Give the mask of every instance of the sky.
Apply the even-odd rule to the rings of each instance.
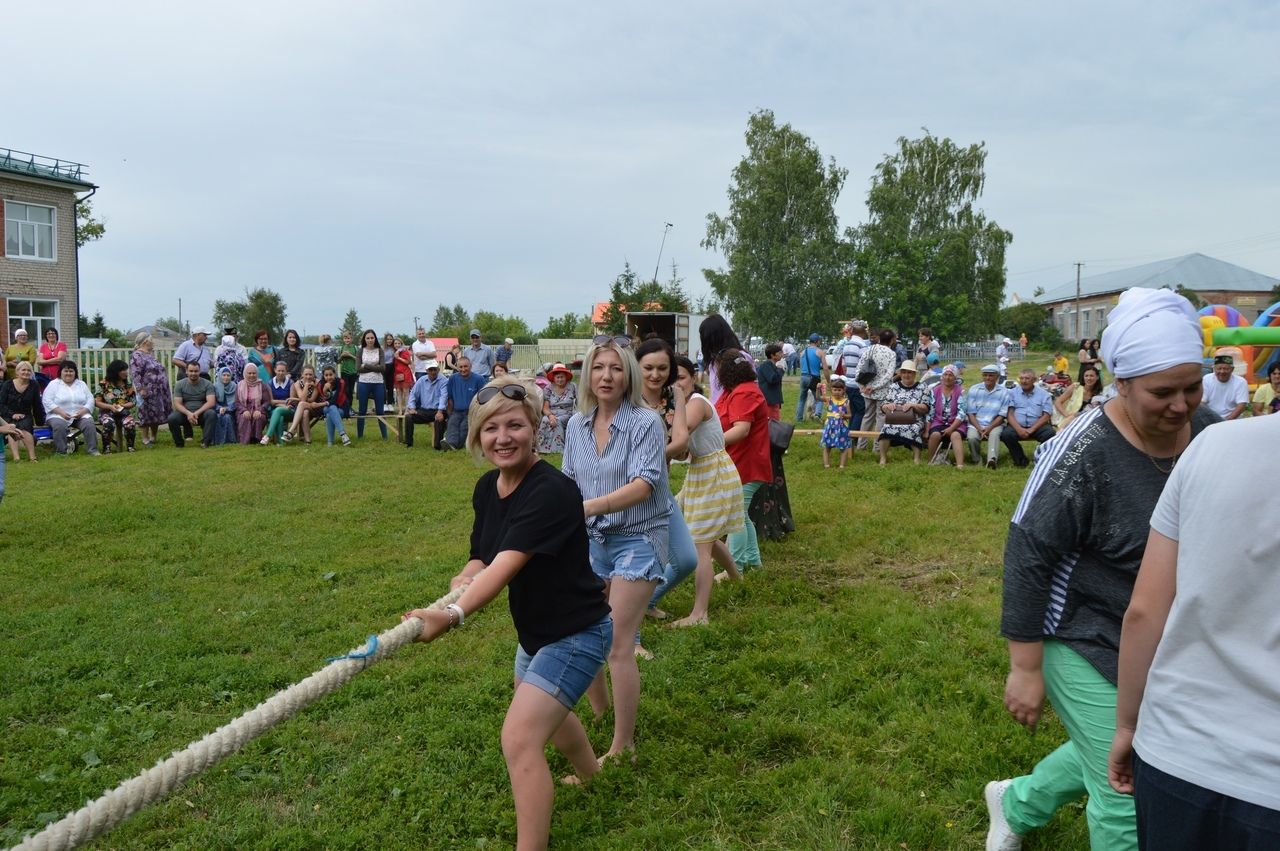
[[[1077,260],[1088,275],[1197,251],[1280,277],[1280,54],[1280,7],[1273,3],[1078,3],[650,2],[641,4],[449,2],[225,2],[206,4],[119,2],[59,2],[47,21],[6,45],[9,105],[0,121],[0,146],[86,163],[107,236],[80,250],[82,310],[126,330],[179,312],[193,324],[210,320],[215,299],[235,299],[257,285],[277,290],[288,305],[288,325],[309,334],[336,330],[349,307],[374,329],[403,331],[444,303],[520,316],[537,332],[550,316],[587,312],[629,261],[641,277],[669,278],[674,261],[691,296],[710,295],[701,269],[721,266],[724,258],[701,247],[708,212],[727,213],[726,194],[750,113],[769,108],[849,172],[837,209],[842,228],[863,222],[870,174],[901,138],[932,134],[987,147],[984,213],[1014,235],[1007,257],[1009,295],[1073,281]]]

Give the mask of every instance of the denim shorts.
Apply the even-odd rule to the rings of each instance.
[[[517,680],[533,685],[547,693],[571,710],[602,668],[612,644],[613,626],[611,617],[606,616],[603,620],[587,628],[543,647],[531,656],[517,643],[514,665],[514,675]]]
[[[660,561],[652,543],[642,535],[605,535],[601,541],[592,536],[589,540],[589,558],[594,573],[606,581],[616,577],[632,581],[660,580],[664,573],[664,564]]]

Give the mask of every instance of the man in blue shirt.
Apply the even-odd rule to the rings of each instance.
[[[826,368],[825,358],[818,347],[822,337],[816,333],[809,335],[808,344],[800,358],[801,375],[799,396],[797,404],[795,422],[803,422],[806,409],[807,395],[813,393],[815,404],[817,400],[816,389]]]
[[[433,449],[441,450],[446,428],[446,414],[448,398],[448,379],[440,377],[439,362],[433,359],[424,363],[425,371],[422,377],[417,380],[410,391],[405,411],[404,440],[406,448],[413,446],[414,424],[433,423]]]
[[[445,441],[442,447],[461,449],[465,444],[468,425],[468,414],[469,406],[476,393],[486,384],[488,379],[473,372],[471,361],[467,354],[462,354],[457,361],[457,371],[450,376],[447,383],[446,404],[447,423]]]
[[[1018,380],[1019,388],[1009,392],[1010,400],[1006,423],[1000,435],[1001,441],[1008,447],[1010,455],[1016,467],[1027,467],[1028,461],[1019,441],[1032,440],[1042,443],[1053,437],[1056,432],[1050,422],[1054,410],[1051,396],[1046,390],[1036,384],[1036,372],[1032,369],[1022,369]]]
[[[969,446],[972,463],[976,465],[981,463],[980,449],[982,440],[986,439],[988,443],[986,467],[993,469],[997,466],[1002,429],[1010,404],[1007,390],[999,382],[999,366],[989,363],[981,369],[983,383],[975,385],[969,389],[965,404],[969,425],[966,436]]]
[[[493,365],[496,361],[494,350],[489,346],[482,344],[480,330],[472,328],[470,332],[471,345],[463,353],[471,362],[471,370],[487,382],[492,372]]]

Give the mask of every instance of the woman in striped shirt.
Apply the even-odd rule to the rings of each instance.
[[[615,635],[625,638],[614,642],[607,660],[613,691],[615,725],[612,745],[601,760],[635,749],[634,732],[640,689],[639,672],[631,641],[668,558],[668,523],[670,499],[665,462],[665,430],[658,416],[643,405],[640,370],[628,337],[596,336],[583,362],[583,384],[578,411],[566,426],[562,471],[577,483],[583,497],[593,570],[607,583]],[[594,710],[600,715],[610,702],[602,672],[587,692]]]

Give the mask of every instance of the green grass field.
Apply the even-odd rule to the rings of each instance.
[[[1005,655],[998,627],[1002,541],[1026,471],[913,467],[905,450],[895,450],[886,470],[859,452],[847,471],[823,470],[816,437],[798,437],[786,464],[798,532],[763,546],[766,569],[715,593],[710,627],[680,631],[647,622],[644,641],[657,658],[643,663],[637,766],[612,765],[587,788],[558,791],[551,845],[560,848],[980,848],[987,822],[980,792],[985,781],[1023,772],[1064,738],[1053,717],[1031,738],[1001,708]],[[0,839],[6,846],[229,720],[446,591],[468,548],[471,488],[480,471],[464,453],[441,454],[369,438],[352,448],[170,448],[97,459],[78,457],[8,465],[8,495],[0,509],[0,594],[6,609],[0,632]],[[514,630],[501,600],[432,646],[411,646],[128,821],[97,843],[103,848],[503,848],[514,842],[514,816],[497,733],[509,699]],[[1029,849],[1087,848],[1083,807],[1070,807],[1024,846]],[[609,742],[612,721],[596,722],[579,706],[598,750]],[[683,615],[693,596],[690,582],[667,597],[667,609]]]

